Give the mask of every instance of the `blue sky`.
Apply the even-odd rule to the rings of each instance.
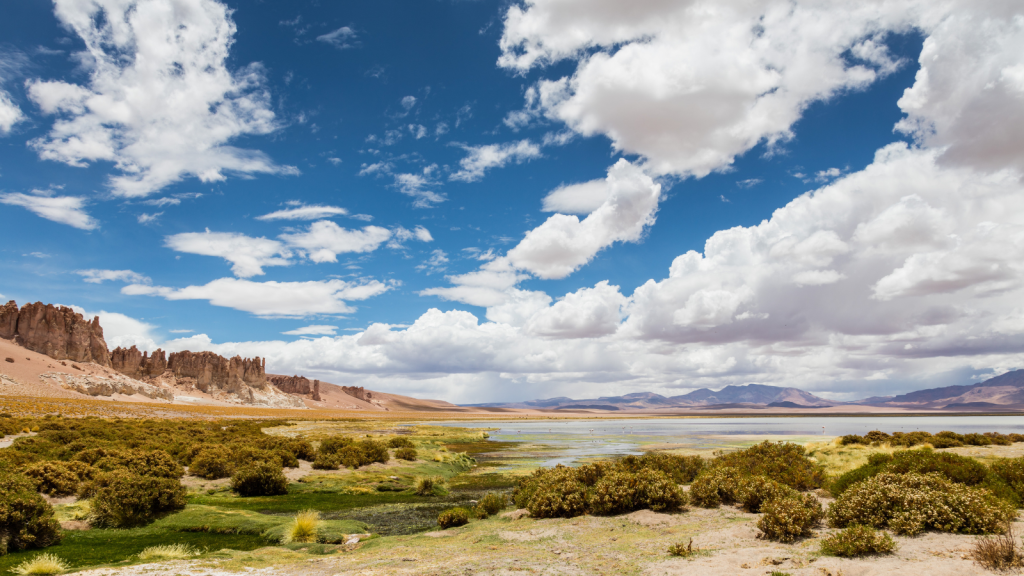
[[[224,3],[211,0],[61,0],[12,4],[0,25],[0,198],[5,242],[0,251],[0,294],[9,299],[63,303],[101,316],[111,344],[268,356],[268,369],[396,392],[466,401],[515,400],[544,396],[593,396],[649,390],[669,394],[750,382],[797,386],[841,399],[970,381],[1020,366],[1024,347],[1017,248],[1023,251],[1019,179],[1024,71],[1019,6],[997,2],[959,6],[910,2],[849,7],[767,1],[728,7],[542,0],[525,2]]]

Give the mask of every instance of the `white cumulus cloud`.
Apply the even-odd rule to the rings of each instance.
[[[243,135],[272,133],[278,126],[264,82],[262,68],[256,63],[232,72],[226,65],[236,29],[227,6],[213,0],[98,0],[92,1],[56,0],[55,13],[61,24],[79,36],[86,48],[77,56],[89,73],[88,83],[81,85],[58,80],[32,80],[27,85],[29,95],[44,113],[58,116],[49,133],[30,142],[42,158],[81,167],[97,161],[112,162],[122,174],[110,178],[110,185],[115,195],[131,197],[144,196],[189,176],[205,182],[223,181],[229,173],[297,173],[296,168],[277,165],[262,152],[232,147],[229,141]]]
[[[32,195],[17,193],[0,194],[0,203],[23,207],[43,218],[84,230],[92,230],[98,227],[99,223],[85,211],[86,199],[82,197],[70,196],[52,196],[45,192],[36,190]]]

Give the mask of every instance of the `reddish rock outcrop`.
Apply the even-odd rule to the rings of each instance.
[[[310,394],[312,390],[312,384],[306,377],[294,375],[292,377],[282,376],[274,376],[269,378],[270,382],[284,393],[305,395]]]
[[[168,368],[177,377],[195,378],[197,389],[209,393],[216,388],[227,392],[245,396],[247,392],[251,395],[249,388],[264,390],[267,385],[265,370],[265,360],[258,357],[248,359],[237,356],[229,359],[208,351],[194,353],[187,350],[170,354],[168,361]]]
[[[139,351],[135,345],[127,349],[119,347],[111,352],[111,366],[114,370],[133,378],[153,377],[163,374],[168,367],[168,362],[164,351],[158,349],[151,355],[147,352]]]
[[[369,401],[372,397],[372,393],[367,391],[362,387],[357,387],[341,386],[342,390],[344,393],[361,400],[365,401]]]
[[[19,312],[16,302],[12,300],[2,307],[0,307],[0,338],[11,339],[15,337]]]
[[[110,366],[109,354],[98,316],[91,321],[85,320],[83,316],[72,309],[64,306],[59,307],[39,302],[24,305],[19,311],[12,300],[0,310],[0,337],[13,338],[16,343],[30,350],[44,354],[58,360],[67,360],[83,362],[92,362],[104,366]]]
[[[273,385],[283,392],[291,394],[304,395],[310,395],[312,400],[317,401],[321,401],[319,380],[313,380],[312,383],[308,379],[303,376],[292,375],[292,377],[282,376],[273,376],[268,379]]]

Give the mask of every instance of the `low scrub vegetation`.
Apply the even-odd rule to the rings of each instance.
[[[882,473],[899,474],[939,474],[951,482],[968,486],[985,488],[998,497],[1006,500],[1016,507],[1020,506],[1022,495],[1019,490],[1024,488],[1015,472],[1024,468],[1020,463],[1009,461],[991,469],[975,459],[946,452],[936,452],[929,449],[916,449],[896,452],[892,454],[875,454],[870,456],[867,464],[843,474],[831,484],[829,488],[834,497],[838,497],[851,487],[858,483]],[[1020,488],[1016,489],[1010,483],[1017,482]],[[1006,479],[999,472],[999,470],[1006,474]]]
[[[701,549],[693,547],[693,540],[691,537],[686,544],[680,542],[670,545],[667,551],[670,555],[684,558],[691,557],[701,552]]]
[[[507,497],[503,494],[491,492],[482,497],[474,509],[474,515],[478,518],[482,519],[498,513],[505,509],[508,505]]]
[[[438,516],[437,523],[443,529],[465,525],[469,522],[470,511],[462,507],[458,507],[441,512]]]
[[[865,436],[855,435],[848,435],[840,437],[840,443],[844,445],[855,444],[875,445],[886,444],[905,447],[928,444],[936,448],[948,448],[969,445],[976,446],[999,445],[1008,445],[1019,442],[1024,442],[1024,434],[1002,434],[997,432],[960,434],[949,431],[945,431],[934,434],[922,431],[916,431],[907,433],[897,432],[890,434],[876,430],[868,432]]]
[[[104,527],[123,528],[143,525],[164,514],[184,509],[187,490],[176,480],[150,476],[140,476],[125,470],[116,470],[99,476],[91,487],[92,497],[91,504],[93,524]]]
[[[395,457],[400,460],[411,461],[415,461],[418,456],[417,450],[415,448],[407,447],[398,448],[395,452]]]
[[[860,525],[853,525],[822,539],[820,550],[823,555],[843,557],[854,557],[868,555],[887,554],[893,552],[896,548],[896,542],[885,532],[876,530],[872,527]]]
[[[20,475],[0,473],[0,537],[0,555],[32,548],[43,548],[57,543],[61,540],[60,527],[54,516],[53,508],[38,494],[32,481]]]
[[[288,492],[288,483],[281,466],[264,462],[240,467],[231,478],[231,489],[242,496],[269,496],[285,494]]]
[[[1007,529],[1005,534],[984,537],[977,540],[970,552],[970,557],[982,566],[991,570],[1004,572],[1024,567],[1024,555],[1018,547],[1017,538],[1012,529]]]
[[[829,508],[828,519],[830,526],[838,528],[860,525],[890,529],[897,534],[914,535],[926,530],[972,534],[997,533],[1003,531],[1006,523],[1017,514],[1012,504],[995,496],[988,489],[971,487],[951,481],[940,473],[934,472],[926,474],[912,473],[901,474],[884,472],[855,484],[842,493]]]
[[[784,542],[790,542],[800,537],[809,536],[813,528],[819,525],[824,515],[821,505],[813,494],[801,494],[788,497],[775,498],[764,503],[761,508],[762,515],[757,524],[763,538]]]

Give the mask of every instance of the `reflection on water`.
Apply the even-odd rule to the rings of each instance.
[[[538,465],[571,464],[594,457],[640,453],[643,445],[670,443],[683,448],[704,449],[717,447],[731,443],[715,436],[839,436],[849,434],[863,434],[871,430],[880,430],[888,433],[920,430],[935,433],[946,430],[961,433],[981,432],[1024,433],[1024,416],[957,416],[885,417],[881,416],[849,417],[816,416],[812,417],[690,418],[626,419],[604,420],[515,420],[509,421],[451,422],[442,425],[462,427],[499,428],[490,433],[491,440],[521,442],[538,446]]]

